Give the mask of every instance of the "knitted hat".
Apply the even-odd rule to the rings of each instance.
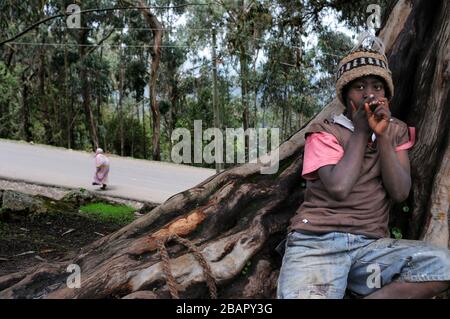
[[[356,79],[364,76],[373,75],[381,77],[385,82],[387,86],[385,89],[386,93],[386,97],[391,98],[394,93],[394,87],[390,70],[389,70],[387,58],[384,53],[384,46],[380,39],[369,34],[363,34],[355,47],[351,51],[351,52],[340,61],[337,74],[336,91],[338,99],[345,105],[343,94],[343,90],[347,84]],[[367,39],[373,40],[372,47],[375,43],[378,47],[378,50],[371,48],[363,48],[363,42]]]

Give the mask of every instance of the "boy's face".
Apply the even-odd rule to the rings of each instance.
[[[352,114],[352,110],[350,101],[353,101],[354,105],[361,106],[363,100],[372,95],[374,99],[379,99],[385,97],[385,88],[384,81],[379,77],[371,75],[358,78],[349,83],[347,92],[346,97],[346,103],[349,114]]]

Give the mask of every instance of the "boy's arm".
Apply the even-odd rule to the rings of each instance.
[[[340,201],[345,199],[350,193],[360,174],[366,147],[370,131],[365,110],[361,107],[357,108],[352,104],[354,110],[353,119],[355,129],[344,151],[344,155],[336,165],[329,165],[319,168],[318,175],[327,191],[333,199]]]
[[[368,133],[355,131],[352,135],[345,150],[344,155],[336,165],[327,165],[318,169],[318,173],[319,177],[327,191],[333,199],[340,201],[345,199],[349,194],[360,174],[361,169],[368,137]]]
[[[397,202],[403,201],[408,197],[411,187],[410,166],[408,154],[406,150],[397,151],[396,152],[392,143],[387,136],[382,135],[378,137],[377,136],[380,155],[381,169],[381,174],[384,187],[392,199]]]
[[[369,126],[376,133],[380,155],[381,169],[381,174],[384,186],[386,190],[392,199],[397,202],[400,202],[404,200],[408,197],[411,186],[410,167],[407,151],[403,150],[397,152],[387,133],[387,129],[390,122],[391,116],[389,108],[389,101],[385,98],[379,99],[382,103],[372,112],[367,105],[365,106],[368,117]]]

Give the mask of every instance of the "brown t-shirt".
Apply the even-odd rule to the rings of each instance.
[[[320,233],[335,232],[343,232],[366,235],[371,238],[389,237],[388,223],[391,201],[382,183],[380,161],[375,139],[375,143],[367,145],[360,175],[357,180],[350,194],[342,201],[335,200],[330,196],[319,178],[307,181],[304,201],[292,219],[289,231],[296,230]],[[352,134],[352,130],[330,120],[326,120],[322,123],[313,123],[305,135],[318,132],[325,132],[334,135],[345,152],[346,146]],[[405,123],[397,119],[393,118],[388,128],[387,134],[391,138],[394,148],[409,141],[408,127]]]

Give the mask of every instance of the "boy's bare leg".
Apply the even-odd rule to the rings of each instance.
[[[443,292],[448,289],[450,285],[450,281],[441,281],[419,282],[408,282],[394,281],[371,294],[365,297],[365,299],[428,299],[433,297]]]

